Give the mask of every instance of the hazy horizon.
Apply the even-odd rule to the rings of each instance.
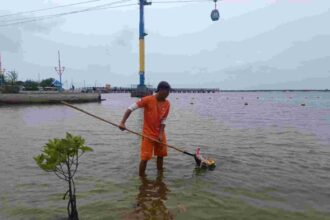
[[[271,0],[224,0],[217,3],[221,16],[220,21],[212,22],[209,15],[214,6],[213,2],[180,3],[176,4],[161,4],[155,0],[151,6],[147,6],[145,21],[147,34],[146,41],[146,83],[156,86],[159,80],[167,80],[175,87],[210,87],[225,90],[288,89],[330,89],[330,30],[327,24],[330,19],[330,2],[307,0]],[[77,87],[111,84],[113,86],[130,86],[138,83],[138,5],[79,13],[45,20],[17,25],[3,26],[9,23],[55,14],[70,12],[108,3],[112,4],[114,0],[102,0],[91,3],[38,12],[5,17],[1,16],[19,12],[70,4],[80,2],[71,0],[39,0],[27,3],[16,0],[4,0],[0,13],[0,48],[3,67],[9,70],[17,70],[20,80],[30,79],[35,80],[52,77],[58,79],[54,68],[57,64],[57,50],[61,51],[62,64],[66,67],[62,78],[67,88],[72,83]],[[118,5],[137,2],[128,0]]]

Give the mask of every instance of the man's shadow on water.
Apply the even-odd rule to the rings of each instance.
[[[140,181],[141,185],[139,187],[139,192],[136,199],[137,202],[134,211],[127,214],[122,218],[124,219],[165,219],[163,220],[170,219],[174,219],[173,214],[170,213],[165,204],[167,198],[167,194],[170,190],[169,189],[163,180],[163,173],[159,173],[155,180],[151,180],[146,177],[140,177]]]

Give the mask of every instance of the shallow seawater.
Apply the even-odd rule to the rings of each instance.
[[[138,177],[139,152],[140,138],[121,131],[110,125],[62,105],[0,106],[0,219],[66,219],[66,201],[62,200],[67,185],[52,174],[44,172],[37,167],[33,159],[49,139],[64,137],[66,132],[83,136],[88,145],[95,150],[82,157],[76,177],[78,210],[80,219],[330,219],[330,93],[322,92],[234,92],[222,93],[192,94],[170,94],[171,110],[166,129],[169,144],[194,152],[199,146],[204,156],[214,158],[217,162],[216,170],[210,171],[196,168],[192,157],[169,149],[169,155],[165,160],[166,169],[162,176],[157,174],[154,159],[149,162],[147,169],[147,177],[142,179]],[[127,107],[136,100],[127,94],[105,94],[106,101],[99,103],[77,104],[76,106],[99,116],[118,123]],[[137,131],[141,131],[143,116],[142,111],[135,111],[128,120],[127,127]]]

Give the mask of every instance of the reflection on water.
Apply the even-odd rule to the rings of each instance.
[[[163,180],[163,173],[159,173],[155,180],[151,180],[146,177],[140,177],[141,184],[139,187],[139,192],[136,199],[137,201],[135,210],[124,217],[124,219],[174,219],[173,214],[170,213],[166,206],[167,194],[170,190],[166,184]]]

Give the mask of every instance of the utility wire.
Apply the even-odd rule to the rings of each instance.
[[[61,8],[69,7],[79,5],[92,3],[102,1],[104,0],[90,0],[88,1],[80,2],[69,4],[57,6],[46,8],[39,9],[35,10],[25,11],[14,13],[2,15],[0,15],[0,18],[7,17],[15,16],[17,15],[33,13],[38,12],[51,10]]]
[[[173,3],[177,4],[178,3],[192,3],[207,2],[214,2],[211,0],[186,0],[170,1],[165,0],[163,1],[152,1],[152,4],[163,3],[161,4]]]
[[[115,2],[114,2],[96,6],[91,7],[83,9],[66,12],[48,15],[39,16],[28,18],[13,19],[9,20],[0,21],[0,27],[8,26],[18,24],[20,24],[32,22],[58,17],[64,16],[67,15],[80,13],[85,12],[95,11],[98,10],[102,10],[110,8],[116,8],[133,5],[137,5],[137,3],[126,4],[122,5],[112,6],[114,5],[126,2],[133,1],[131,0],[120,0]]]
[[[17,25],[34,22],[40,21],[53,18],[64,16],[68,15],[81,13],[99,10],[102,10],[114,8],[128,7],[129,6],[138,5],[138,3],[134,3],[124,4],[113,6],[113,5],[126,2],[133,1],[131,0],[121,0],[114,2],[96,6],[91,7],[84,9],[67,12],[49,15],[40,16],[34,17],[30,19],[28,18],[16,19],[10,20],[0,21],[0,27],[4,27],[8,26]],[[180,0],[176,1],[160,0],[162,1],[151,2],[154,3],[160,3],[164,4],[169,3],[192,3],[207,2],[211,2],[211,0]],[[38,9],[40,10],[36,10],[34,11],[39,11],[43,9]],[[95,1],[101,1],[99,0],[92,0]],[[88,1],[88,2],[92,2],[93,1]],[[79,4],[80,3],[75,3],[75,4]],[[81,1],[80,4],[83,3]]]
[[[96,9],[90,10],[92,9],[88,9],[79,11],[70,12],[59,14],[46,16],[32,19],[19,22],[15,22],[6,24],[0,25],[0,27],[4,27],[9,26],[22,24],[34,22],[44,20],[67,15],[75,14],[85,12],[93,11],[97,10],[101,10],[113,8],[118,8],[130,6],[135,5],[137,5],[137,3],[129,3],[131,4],[126,4],[114,6],[110,6]]]

